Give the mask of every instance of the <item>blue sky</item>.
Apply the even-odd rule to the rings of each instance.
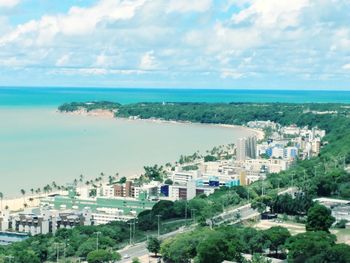
[[[350,89],[350,0],[136,0],[0,0],[0,86],[60,86],[186,88],[287,89]]]

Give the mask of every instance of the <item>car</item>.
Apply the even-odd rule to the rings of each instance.
[[[123,259],[127,259],[131,257],[127,254],[126,253],[123,257]]]

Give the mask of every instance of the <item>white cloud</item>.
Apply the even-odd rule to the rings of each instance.
[[[67,64],[68,64],[70,60],[71,54],[65,54],[59,58],[56,62],[56,66],[60,67],[63,66],[67,66]]]
[[[135,75],[146,74],[147,72],[142,70],[138,70],[118,69],[109,69],[94,67],[90,67],[92,68],[62,68],[51,70],[47,73],[50,75],[61,75],[61,74],[73,76],[75,75],[92,76],[96,76],[117,75]]]
[[[350,70],[350,63],[343,65],[342,69],[343,68],[345,70]]]
[[[72,7],[66,15],[43,16],[40,20],[32,20],[24,24],[19,25],[15,30],[8,34],[0,37],[0,46],[12,43],[18,41],[25,42],[26,45],[45,45],[50,44],[56,35],[61,34],[68,36],[74,36],[85,35],[93,32],[96,28],[98,24],[104,21],[110,21],[130,19],[135,15],[136,10],[144,4],[146,0],[123,1],[107,0],[100,0],[97,4],[91,7],[84,8],[78,7]]]
[[[0,0],[0,7],[12,8],[13,7],[19,4],[20,0]]]
[[[145,70],[151,70],[156,68],[157,66],[157,64],[156,59],[154,55],[154,51],[149,51],[145,53],[141,56],[140,65],[139,63],[139,68]]]
[[[218,22],[212,28],[205,30],[197,30],[189,32],[185,35],[184,40],[188,45],[197,47],[202,48],[207,52],[218,55],[218,52],[235,51],[250,49],[258,46],[262,44],[263,40],[260,31],[253,27],[247,28],[231,28],[224,25]]]
[[[237,24],[245,22],[251,22],[261,27],[277,27],[281,28],[294,27],[299,24],[299,17],[303,8],[307,7],[309,4],[309,0],[295,0],[291,1],[271,0],[251,0],[249,7],[232,16],[233,21]]]
[[[336,30],[333,37],[333,43],[330,49],[332,50],[330,51],[339,51],[346,50],[344,51],[350,50],[350,29],[348,28],[341,28],[337,30]]]
[[[208,11],[212,4],[212,0],[170,0],[168,5],[167,12],[178,12],[182,13],[187,12],[203,12]]]
[[[236,71],[238,70],[230,69],[223,69],[221,73],[221,78],[228,78],[239,79],[243,77],[244,76],[243,73]]]
[[[122,78],[134,80],[133,75],[144,76],[146,80],[162,78],[181,82],[187,79],[201,80],[206,76],[209,81],[216,78],[217,83],[246,81],[256,78],[260,81],[266,76],[294,79],[303,78],[314,79],[328,72],[334,76],[346,75],[349,69],[348,62],[350,47],[350,28],[348,24],[349,0],[292,0],[227,0],[221,1],[199,0],[95,0],[93,5],[83,7],[85,1],[80,1],[81,7],[73,6],[65,13],[50,13],[16,26],[13,17],[0,17],[0,68],[9,69],[16,67],[24,69],[28,65],[28,71],[55,74],[57,78],[77,78],[102,80]],[[38,49],[43,53],[38,55]]]

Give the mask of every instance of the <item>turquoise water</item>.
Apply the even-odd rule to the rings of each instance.
[[[78,101],[105,100],[113,101],[123,103],[146,102],[161,102],[165,101],[172,102],[289,102],[293,103],[312,102],[350,103],[350,91],[304,91],[300,90],[296,91],[286,90],[197,90],[175,89],[118,89],[96,88],[0,88],[0,106],[56,106],[65,102]]]
[[[131,176],[140,173],[144,165],[163,164],[169,161],[178,160],[180,154],[190,154],[198,150],[202,152],[220,144],[232,143],[249,132],[245,129],[237,128],[232,129],[220,127],[191,124],[162,124],[143,121],[135,121],[119,120],[61,114],[56,112],[57,106],[65,102],[80,101],[106,100],[127,103],[150,101],[155,102],[169,101],[174,102],[294,102],[350,102],[350,92],[310,91],[197,90],[94,89],[78,88],[71,89],[65,88],[0,88],[0,191],[7,196],[19,195],[19,190],[41,187],[53,181],[62,184],[70,182],[82,174],[87,178],[97,177],[101,171],[110,176],[118,172],[123,176]]]
[[[7,196],[19,196],[22,188],[29,193],[29,189],[43,186],[54,181],[59,184],[63,184],[71,182],[81,174],[88,178],[94,178],[103,172],[107,175],[114,175],[117,171],[122,176],[133,176],[141,172],[144,165],[164,164],[168,162],[178,160],[181,154],[191,154],[198,150],[203,152],[217,145],[232,143],[249,132],[245,129],[239,128],[229,128],[196,124],[157,123],[149,121],[120,120],[58,113],[54,108],[36,107],[13,107],[7,108],[1,107],[0,112],[0,191]]]

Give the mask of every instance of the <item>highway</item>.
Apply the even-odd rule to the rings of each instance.
[[[128,246],[118,251],[121,255],[123,259],[117,262],[126,263],[131,262],[133,257],[140,257],[144,256],[148,254],[148,251],[146,247],[146,242],[142,242],[134,245]],[[190,231],[194,229],[194,225],[186,228],[182,227],[177,230],[160,236],[160,239],[165,239],[176,235],[182,233]],[[127,258],[123,258],[127,255],[128,256]]]
[[[246,204],[246,205],[226,211],[212,218],[212,225],[219,225],[230,222],[230,224],[234,224],[238,223],[243,220],[245,220],[256,217],[260,215],[257,211],[251,208],[251,203]],[[148,255],[148,251],[146,247],[146,242],[142,242],[131,246],[128,246],[118,251],[122,256],[122,260],[118,262],[127,263],[132,262],[132,258],[136,257],[140,257]],[[192,227],[185,228],[183,227],[177,230],[160,236],[160,239],[165,239],[178,234],[190,231],[194,229],[195,225],[190,226]],[[297,191],[297,188],[289,188],[279,192],[278,195],[288,193],[292,194]],[[123,258],[126,254],[129,258]]]

